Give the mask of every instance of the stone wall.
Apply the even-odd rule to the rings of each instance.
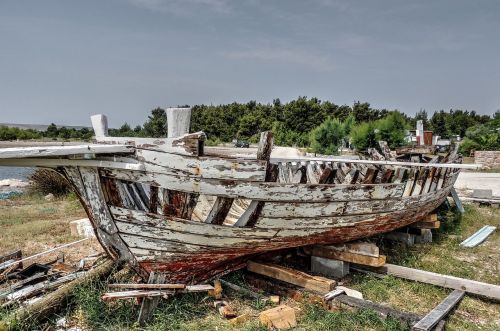
[[[492,168],[500,168],[500,151],[475,151],[474,155],[476,164],[481,164],[485,167]]]

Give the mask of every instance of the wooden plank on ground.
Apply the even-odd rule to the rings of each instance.
[[[455,290],[437,306],[422,319],[417,323],[413,326],[412,330],[421,331],[429,331],[441,321],[460,301],[465,295],[465,291],[459,290]]]
[[[249,261],[247,264],[247,270],[262,275],[273,278],[308,289],[309,290],[324,294],[330,292],[335,287],[336,283],[335,281],[322,277],[310,275],[293,269],[271,264],[265,264]]]
[[[425,271],[417,269],[409,268],[391,264],[387,264],[380,269],[390,275],[420,282],[453,289],[466,291],[466,292],[493,299],[500,300],[500,286],[476,281],[462,278]]]
[[[318,245],[314,246],[304,247],[304,250],[307,254],[326,258],[339,260],[364,265],[379,267],[385,264],[386,256],[382,255],[376,257],[365,255],[358,254],[347,251],[340,251],[334,247],[322,245]]]

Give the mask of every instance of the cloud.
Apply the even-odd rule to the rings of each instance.
[[[232,51],[227,51],[222,53],[222,56],[231,59],[244,59],[268,62],[286,62],[310,68],[317,71],[332,71],[336,68],[329,57],[325,55],[317,53],[313,51],[299,49],[281,48],[252,48],[252,49]]]
[[[200,8],[212,10],[212,11],[222,13],[228,13],[230,10],[228,0],[129,0],[130,3],[136,6],[144,8],[154,12],[166,13],[170,13],[183,16],[190,14],[194,11],[199,10]]]

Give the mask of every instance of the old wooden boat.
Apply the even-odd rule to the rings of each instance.
[[[440,205],[450,192],[461,168],[458,156],[435,157],[428,163],[399,162],[383,160],[364,160],[272,157],[272,135],[267,132],[262,134],[258,149],[254,155],[229,153],[223,149],[204,147],[205,136],[203,132],[189,133],[190,109],[175,108],[167,110],[169,138],[120,138],[107,136],[106,116],[96,114],[92,119],[97,143],[84,145],[0,149],[0,166],[35,166],[53,169],[67,178],[72,184],[94,227],[98,239],[108,254],[115,259],[128,263],[146,280],[152,271],[166,273],[166,282],[197,282],[242,266],[249,257],[263,252],[314,244],[339,243],[393,230],[420,220]]]

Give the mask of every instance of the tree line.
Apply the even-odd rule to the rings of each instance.
[[[0,126],[0,140],[4,141],[15,140],[28,140],[51,139],[58,140],[56,139],[65,140],[90,140],[94,134],[93,129],[83,128],[79,129],[62,127],[59,128],[53,123],[48,126],[46,130],[24,129],[14,127]]]
[[[323,101],[317,98],[299,97],[283,104],[278,98],[271,103],[259,103],[252,101],[245,103],[233,103],[221,105],[196,105],[192,107],[191,132],[204,131],[207,135],[209,144],[216,144],[237,139],[247,140],[254,143],[258,141],[260,132],[269,130],[273,131],[276,145],[286,146],[310,147],[319,152],[331,151],[339,147],[350,144],[359,149],[373,146],[380,140],[386,140],[390,147],[396,147],[405,143],[406,130],[415,128],[416,120],[423,120],[425,130],[431,130],[442,138],[465,137],[473,141],[487,132],[492,136],[486,140],[492,142],[489,146],[498,146],[498,126],[495,121],[499,112],[492,117],[465,110],[436,111],[430,117],[425,110],[420,110],[413,117],[395,110],[373,108],[368,102],[356,102],[352,105],[337,105],[329,101]],[[109,130],[111,136],[163,137],[167,135],[167,118],[164,108],[154,108],[144,123],[133,128],[127,123],[116,129]],[[69,139],[89,139],[93,132],[61,128],[51,125],[44,133],[18,129],[14,134],[2,134],[6,129],[0,127],[0,139],[38,139],[37,134],[41,137]],[[480,143],[469,143],[470,148],[477,149],[482,148]]]

